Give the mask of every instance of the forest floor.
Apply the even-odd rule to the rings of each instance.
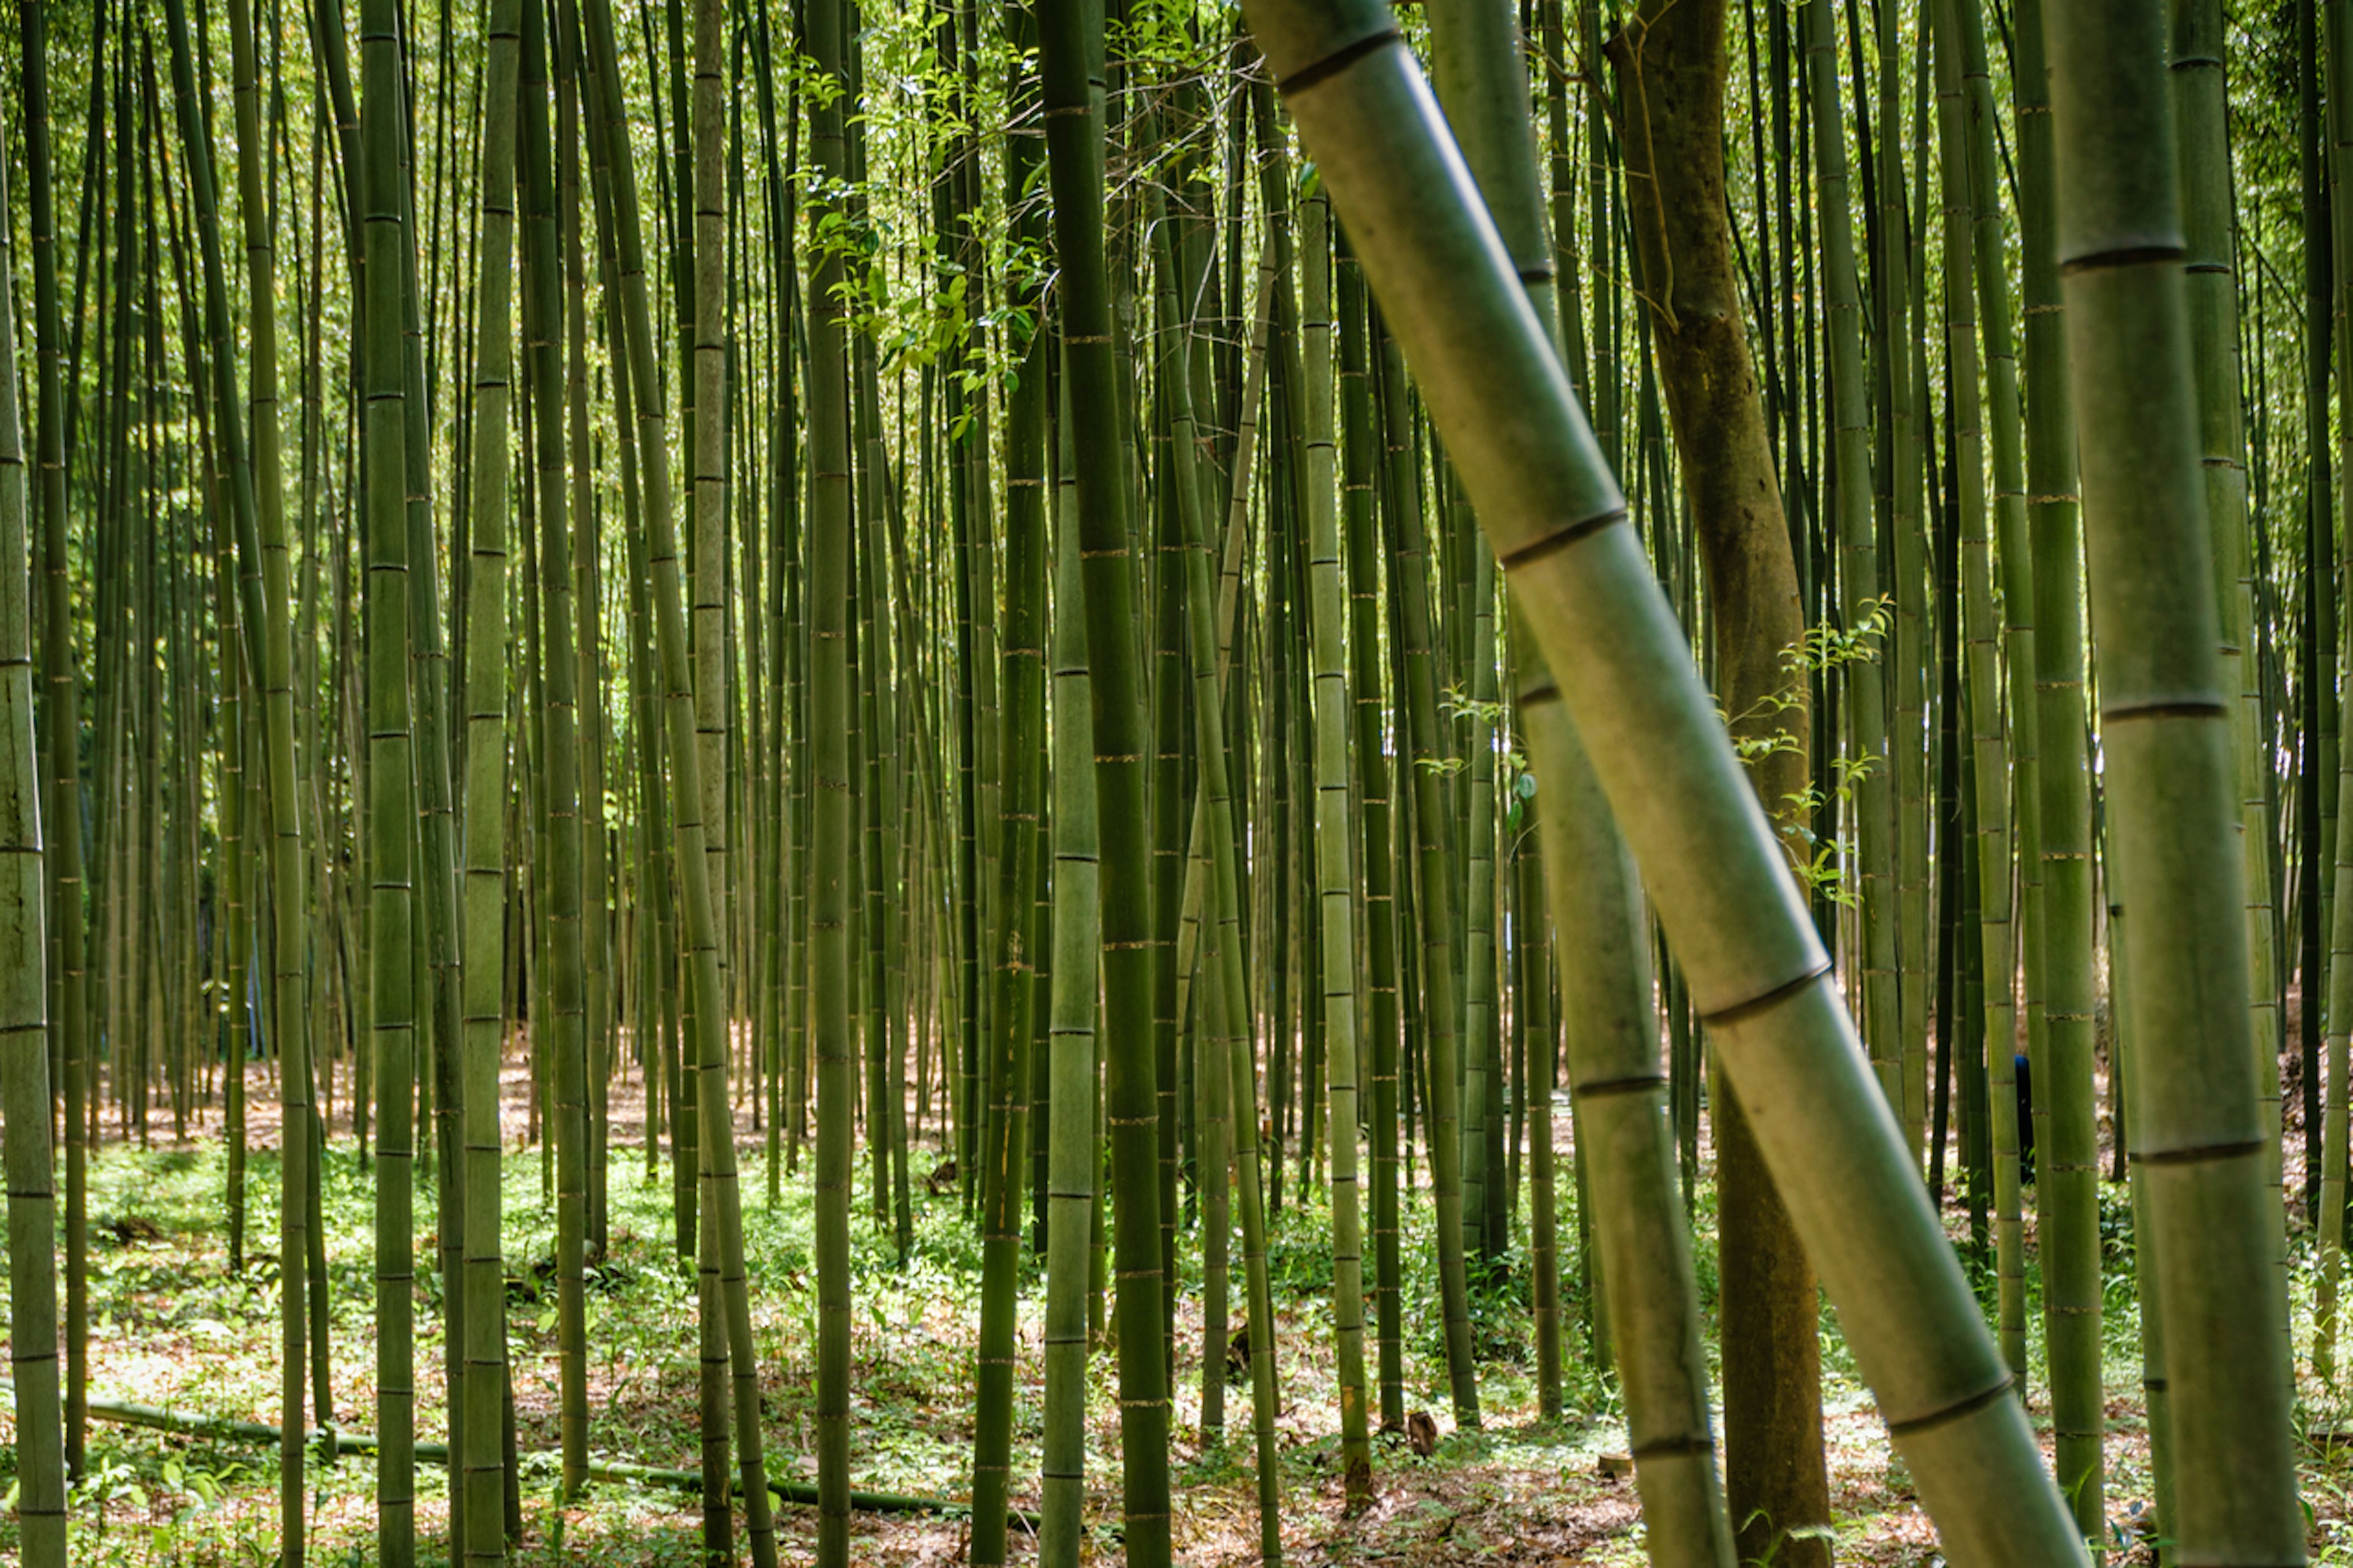
[[[1272,1227],[1270,1258],[1279,1321],[1285,1558],[1295,1564],[1635,1564],[1644,1560],[1637,1498],[1616,1463],[1627,1444],[1614,1381],[1594,1370],[1573,1266],[1565,1285],[1571,1342],[1564,1419],[1537,1419],[1525,1268],[1507,1268],[1473,1300],[1484,1426],[1452,1430],[1426,1218],[1406,1235],[1406,1405],[1435,1416],[1442,1436],[1428,1458],[1381,1437],[1374,1508],[1346,1518],[1339,1481],[1326,1215],[1287,1203]],[[227,1270],[223,1155],[215,1112],[175,1141],[166,1110],[147,1149],[111,1138],[90,1163],[91,1395],[267,1424],[278,1419],[276,1090],[255,1068],[246,1270]],[[954,1194],[928,1194],[920,1148],[913,1174],[914,1247],[903,1268],[865,1207],[870,1167],[861,1155],[854,1232],[853,1470],[859,1488],[959,1499],[966,1489],[979,1284],[978,1242]],[[686,1469],[697,1464],[694,1278],[671,1244],[667,1168],[647,1182],[640,1100],[626,1086],[615,1103],[609,1194],[612,1244],[588,1300],[592,1453]],[[260,1448],[93,1421],[76,1501],[78,1564],[267,1564],[277,1557],[275,1454]],[[813,1481],[816,1295],[806,1173],[767,1205],[763,1149],[746,1117],[739,1118],[754,1332],[764,1370],[771,1476]],[[1258,1561],[1248,1380],[1226,1390],[1227,1438],[1202,1436],[1200,1277],[1188,1261],[1180,1299],[1173,1455],[1179,1561],[1198,1568]],[[1844,1563],[1941,1565],[1935,1541],[1826,1307],[1822,1352],[1837,1556]],[[553,1212],[539,1146],[524,1146],[528,1079],[517,1069],[507,1082],[506,1251],[520,1447],[556,1447]],[[693,1495],[607,1482],[558,1510],[549,1464],[526,1462],[518,1563],[694,1563],[701,1520]],[[373,1183],[339,1110],[322,1184],[332,1312],[332,1402],[343,1430],[374,1430]],[[2111,1563],[2148,1560],[2134,1529],[2149,1490],[2125,1189],[2106,1186],[2108,1488]],[[314,1563],[375,1563],[372,1458],[348,1455],[311,1470]],[[1117,1413],[1110,1357],[1092,1358],[1088,1475],[1091,1561],[1118,1561]],[[446,1426],[432,1189],[417,1183],[417,1431],[433,1438]],[[875,1565],[962,1563],[968,1525],[954,1511],[857,1517],[852,1559]],[[1042,1273],[1032,1261],[1021,1310],[1013,1468],[1018,1502],[1034,1507],[1041,1402]],[[2330,1444],[2306,1456],[2315,1561],[2353,1563],[2353,1451]],[[446,1562],[447,1490],[438,1466],[418,1467],[420,1562]],[[1702,1297],[1714,1309],[1713,1191],[1703,1181],[1694,1206]],[[2316,1428],[2353,1426],[2345,1399],[2306,1379],[2304,1418]],[[810,1560],[815,1511],[786,1506],[778,1520],[786,1562]],[[0,1399],[0,1492],[15,1485],[13,1409]],[[2296,1343],[2310,1348],[2311,1281],[2298,1262]],[[2049,1445],[2039,1361],[2028,1405]],[[14,1520],[0,1512],[0,1563],[15,1562]],[[1564,1252],[1576,1232],[1564,1198]]]

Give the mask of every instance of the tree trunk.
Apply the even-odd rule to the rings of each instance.
[[[1795,564],[1737,298],[1725,204],[1722,134],[1725,63],[1722,0],[1648,0],[1607,45],[1624,105],[1629,214],[1669,413],[1678,446],[1713,613],[1718,696],[1763,803],[1786,833],[1808,781],[1809,718],[1802,684],[1790,684],[1782,659],[1805,632]],[[1733,1097],[1715,1094],[1726,1496],[1742,1560],[1764,1555],[1798,1568],[1830,1563],[1828,1542],[1787,1532],[1829,1522],[1828,1489],[1820,1431],[1818,1310],[1813,1273]]]

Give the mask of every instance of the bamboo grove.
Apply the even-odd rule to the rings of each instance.
[[[2353,1031],[2353,836],[2343,836],[2338,531],[2353,504],[2353,5],[2206,0],[24,0],[5,97],[7,306],[0,320],[0,967],[17,1545],[27,1564],[64,1563],[93,1412],[90,1169],[109,1144],[217,1144],[221,1267],[276,1271],[278,1398],[248,1391],[276,1454],[278,1561],[305,1562],[320,1432],[372,1424],[376,1563],[505,1561],[530,1494],[638,1475],[591,1397],[591,1300],[624,1185],[657,1190],[692,1310],[702,1556],[850,1563],[866,1458],[854,1255],[911,1259],[927,1204],[976,1237],[968,1560],[1041,1559],[1175,1562],[1173,1441],[1233,1442],[1256,1482],[1258,1557],[1280,1563],[1298,1508],[1280,1238],[1318,1226],[1340,1496],[1365,1510],[1425,1401],[1478,1428],[1508,1361],[1556,1421],[1577,1365],[1615,1380],[1653,1563],[1830,1562],[1821,1299],[1953,1563],[2082,1563],[2109,1538],[2110,1383],[2140,1378],[2165,1561],[2303,1563],[2295,1401],[2337,1384]],[[523,1140],[554,1225],[554,1468],[518,1455],[511,1142]],[[370,1409],[339,1384],[321,1168],[348,1150],[372,1184]],[[794,1202],[813,1214],[815,1310],[789,1335],[755,1287],[745,1215]],[[1090,1394],[1116,1410],[1117,1466],[1090,1480]],[[813,1384],[813,1429],[783,1442],[767,1399]],[[1529,1342],[1497,1345],[1486,1303],[1524,1288]],[[2129,1211],[2130,1267],[2104,1247],[2103,1192]],[[1020,1386],[1043,1368],[1038,1444],[1016,1441]]]

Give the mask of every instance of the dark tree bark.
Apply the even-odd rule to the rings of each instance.
[[[1709,590],[1720,699],[1736,738],[1750,746],[1752,781],[1777,824],[1803,820],[1793,803],[1808,785],[1810,722],[1804,682],[1785,671],[1782,658],[1805,632],[1798,578],[1756,375],[1739,311],[1725,199],[1722,133],[1725,69],[1724,0],[1646,0],[1606,48],[1619,83],[1629,211],[1644,302]],[[1741,1560],[1829,1568],[1827,1540],[1788,1533],[1830,1521],[1821,1431],[1816,1280],[1736,1102],[1720,1088],[1713,1098],[1719,1190],[1719,1253],[1726,1498]]]

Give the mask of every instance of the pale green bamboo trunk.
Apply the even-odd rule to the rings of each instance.
[[[2246,879],[2251,1041],[2272,1149],[2267,1153],[2274,1230],[2285,1243],[2286,1215],[2282,1178],[2279,1050],[2284,1036],[2278,896],[2274,881],[2274,817],[2268,793],[2274,773],[2264,742],[2263,672],[2255,644],[2256,552],[2252,546],[2242,366],[2237,239],[2223,58],[2224,21],[2219,0],[2179,0],[2172,8],[2170,60],[2179,149],[2189,317],[2206,512],[2212,541],[2224,681],[2232,704],[2232,744],[2239,795],[2239,835]],[[2283,1246],[2278,1260],[2284,1278],[2288,1257]]]
[[[2043,17],[2052,73],[2059,268],[2063,284],[2099,673],[2115,900],[2126,908],[2124,1022],[2133,1046],[2132,1107],[2165,1332],[2177,1509],[2169,1531],[2183,1563],[2302,1563],[2306,1531],[2298,1503],[2285,1349],[2256,1067],[2243,1045],[2249,988],[2231,726],[2232,698],[2222,679],[2211,535],[2204,504],[2174,136],[2160,16],[2120,0],[2055,5]]]
[[[1080,1557],[1085,1496],[1089,1236],[1099,1164],[1096,1148],[1098,921],[1097,852],[1088,647],[1075,508],[1065,505],[1058,521],[1053,616],[1052,832],[1054,840],[1050,1199],[1044,1353],[1045,1400],[1039,1560],[1047,1568],[1075,1568]],[[1065,472],[1072,460],[1066,442],[1071,420],[1064,409]]]
[[[522,0],[501,0],[490,23],[480,190],[482,214],[474,357],[465,648],[461,1011],[459,1058],[464,1262],[459,1282],[462,1379],[449,1402],[456,1485],[453,1552],[470,1566],[505,1559],[501,1413],[506,1380],[501,1159],[507,749],[507,556],[510,533],[510,419],[513,367],[512,286]]]
[[[2035,1093],[2053,1109],[2038,1170],[2046,1322],[2059,1477],[2087,1534],[2097,1534],[2102,1518],[2104,1400],[2097,1146],[2093,1075],[2095,1018],[2094,844],[2090,769],[2086,741],[2074,428],[2065,374],[2065,347],[2052,230],[2050,116],[2024,109],[2046,101],[2042,40],[2021,32],[2018,47],[2027,411],[2023,483],[2031,531],[2036,720],[2043,1036]],[[1989,299],[2007,292],[1990,168],[1993,102],[1987,77],[1984,25],[1976,0],[1952,0],[1978,131],[1971,171],[1978,186],[1979,287]],[[2028,0],[2020,16],[2039,28],[2039,3]]]
[[[1326,1081],[1330,1099],[1329,1171],[1334,1264],[1334,1330],[1336,1343],[1345,1497],[1352,1513],[1371,1504],[1372,1479],[1364,1351],[1363,1229],[1358,1179],[1358,1079],[1357,963],[1354,931],[1353,823],[1348,764],[1349,702],[1346,678],[1333,411],[1330,212],[1328,201],[1317,193],[1303,203],[1303,353],[1311,617],[1314,651],[1315,805],[1314,838],[1319,898],[1323,912],[1319,977],[1323,991]]]
[[[1630,529],[1621,501],[1491,226],[1464,198],[1464,174],[1437,131],[1436,110],[1379,6],[1367,3],[1324,8],[1261,0],[1250,16],[1322,172],[1421,372],[1424,391],[1536,631],[1630,842],[1763,1152],[1950,1554],[1957,1563],[2084,1563],[2084,1547],[2039,1458],[1999,1357],[1831,986],[1827,960]]]

